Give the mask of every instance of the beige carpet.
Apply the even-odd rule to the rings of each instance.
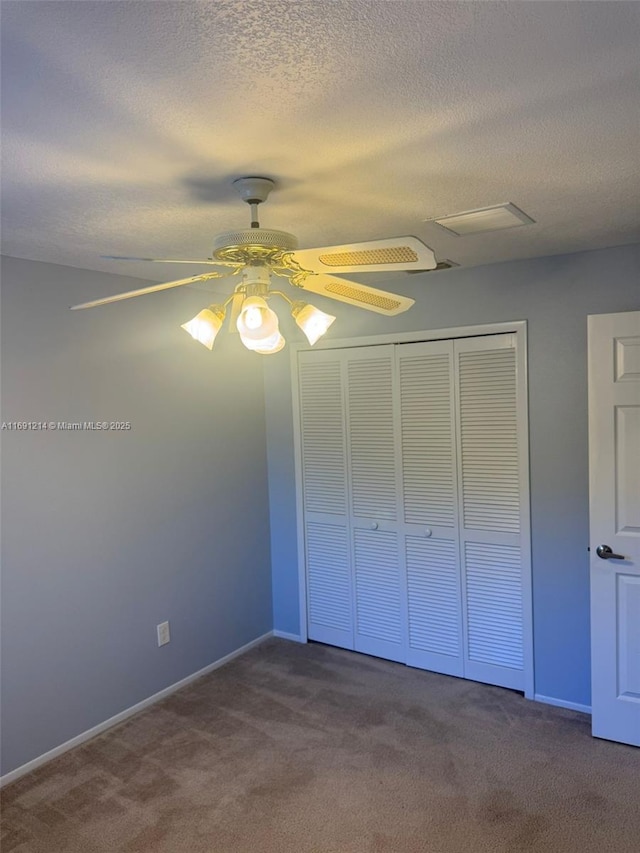
[[[96,853],[104,851],[163,853],[460,853],[532,851],[551,853],[634,853],[640,850],[640,750],[591,738],[588,716],[527,701],[515,692],[433,674],[329,647],[272,640],[87,744],[68,753],[3,790],[3,853]]]

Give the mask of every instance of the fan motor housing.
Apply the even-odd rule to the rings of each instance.
[[[298,242],[295,236],[287,232],[272,229],[253,228],[223,233],[215,238],[212,253],[213,259],[245,263],[255,260],[267,260],[284,251],[292,251],[298,248]]]

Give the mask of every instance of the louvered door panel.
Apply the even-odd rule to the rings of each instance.
[[[515,354],[513,348],[460,352],[458,364],[460,397],[459,418],[460,422],[462,477],[462,510],[464,527],[470,529],[518,533],[520,520],[518,469]]]
[[[376,353],[371,355],[363,350],[354,350],[349,354],[347,364],[347,384],[348,433],[352,506],[352,515],[357,518],[397,519],[396,457],[393,392],[393,351],[391,347],[375,347]]]
[[[306,551],[308,606],[308,632],[311,639],[353,649],[352,599],[351,590],[352,585],[349,552],[348,530],[345,525],[308,522],[306,526]]]
[[[400,576],[397,532],[389,530],[370,530],[355,528],[354,533],[354,557],[356,596],[355,648],[359,651],[397,661],[404,661],[406,656],[404,607]]]
[[[299,368],[299,402],[300,408],[304,504],[306,511],[334,514],[345,516],[347,511],[344,413],[341,360],[332,354],[331,359],[321,358],[316,361],[301,360]]]
[[[399,550],[398,523],[398,453],[395,402],[395,375],[394,348],[389,346],[352,349],[347,356],[347,421],[348,429],[347,454],[351,493],[352,554],[355,585],[355,648],[360,651],[394,660],[404,660],[406,648],[406,606]]]
[[[522,606],[521,556],[519,547],[503,545],[499,547],[482,543],[466,542],[465,550],[466,586],[467,592],[468,656],[471,661],[518,670],[523,668],[523,629]]]
[[[455,439],[453,413],[452,354],[453,349],[450,341],[401,346],[398,355],[399,372],[403,494],[404,498],[404,519],[406,523],[453,528],[457,523],[457,514],[455,480]]]
[[[453,367],[453,342],[445,340],[397,346],[399,395],[404,547],[408,616],[408,638],[407,661],[410,665],[448,674],[461,675],[463,670],[458,530]]]
[[[307,595],[308,638],[353,649],[353,591],[350,534],[348,515],[348,485],[345,437],[344,380],[344,355],[339,352],[298,353],[298,393],[300,420],[300,449],[304,522]]]
[[[523,639],[523,584],[520,533],[521,528],[520,473],[517,420],[518,405],[515,349],[512,335],[457,340],[454,345],[457,367],[459,486],[465,677],[516,689],[524,688]]]
[[[409,536],[405,538],[408,604],[408,643],[407,664],[451,675],[463,676],[461,600],[458,547],[456,539],[443,539]]]

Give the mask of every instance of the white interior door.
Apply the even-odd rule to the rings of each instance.
[[[457,340],[454,344],[458,425],[458,482],[464,642],[464,673],[467,678],[519,690],[525,689],[525,576],[522,503],[523,483],[521,438],[518,434],[518,387],[517,362],[514,335],[507,334]]]
[[[300,428],[296,437],[298,488],[301,500],[299,540],[304,562],[308,638],[435,671],[532,692],[529,572],[525,386],[523,352],[512,333],[474,337],[405,344],[386,344],[299,353],[296,392]]]
[[[344,358],[338,351],[301,353],[298,375],[298,396],[300,417],[301,489],[304,512],[304,543],[306,568],[308,636],[314,640],[353,649],[353,601],[349,517],[343,380]]]
[[[592,679],[592,731],[594,736],[640,746],[640,312],[589,316],[589,393],[590,540]]]
[[[408,617],[408,644],[406,661],[409,665],[456,676],[464,676],[461,593],[459,555],[456,444],[453,366],[453,340],[405,344],[397,348],[401,453],[402,518],[404,530],[404,555],[406,566]]]
[[[406,654],[406,596],[403,566],[399,546],[397,449],[395,419],[394,348],[390,346],[354,348],[345,352],[346,367],[347,454],[350,486],[354,615],[354,646],[355,650],[397,661],[404,661]]]

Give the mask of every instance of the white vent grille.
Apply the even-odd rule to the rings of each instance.
[[[341,380],[341,367],[339,362],[303,362],[299,369],[303,475],[305,509],[309,512],[319,512],[346,515],[346,491],[343,406]]]
[[[455,503],[453,455],[453,427],[451,413],[450,355],[444,354],[400,357],[400,381],[404,501],[405,522],[410,523],[438,525],[452,528],[455,522],[454,507]]]
[[[369,531],[356,528],[354,535],[357,625],[357,634],[367,637],[400,644],[402,637],[400,606],[400,591],[397,538],[395,533],[388,531]]]
[[[352,508],[354,516],[392,519],[396,518],[395,450],[392,383],[392,364],[389,358],[370,359],[349,361],[348,367],[349,442],[352,485]]]
[[[465,569],[467,601],[468,658],[473,661],[521,670],[523,666],[523,625],[521,563],[520,548],[512,546],[467,542],[465,546]]]
[[[460,420],[462,465],[462,499],[464,528],[501,532],[519,533],[520,527],[516,401],[515,351],[511,348],[459,353]]]
[[[507,229],[533,223],[535,221],[512,203],[506,203],[498,205],[451,215],[432,220],[441,227],[458,236]]]
[[[409,644],[411,648],[457,657],[461,654],[459,635],[459,627],[461,615],[457,559],[457,544],[451,540],[437,540],[407,537],[406,546],[409,616]]]
[[[308,600],[309,620],[311,624],[347,631],[351,631],[351,616],[350,571],[348,553],[347,528],[311,522],[307,524],[306,533],[308,585]]]

